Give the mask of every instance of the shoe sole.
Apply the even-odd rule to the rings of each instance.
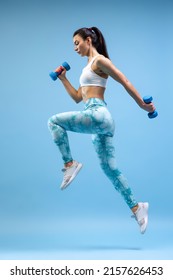
[[[144,234],[147,228],[148,224],[148,214],[149,204],[147,201],[145,204],[144,202],[147,214],[146,219],[145,217],[145,222],[146,226],[144,230],[144,231],[141,232],[141,234]]]
[[[66,185],[60,188],[62,190],[63,190],[68,187],[66,186],[70,186],[69,185],[75,178],[81,169],[83,165],[80,163],[79,163],[76,169],[71,178]]]

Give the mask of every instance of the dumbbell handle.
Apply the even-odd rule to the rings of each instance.
[[[143,101],[147,104],[151,103],[153,99],[152,96],[147,95],[149,96],[144,96],[143,99]],[[152,112],[148,113],[148,117],[151,119],[157,117],[158,116],[158,112],[155,110]]]
[[[62,73],[64,67],[67,71],[70,70],[70,66],[67,62],[63,62],[62,64],[63,65],[59,67],[57,71],[53,72],[52,71],[49,75],[52,79],[53,80],[55,81],[60,74]]]

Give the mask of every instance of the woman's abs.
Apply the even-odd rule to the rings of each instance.
[[[93,98],[98,98],[104,100],[104,96],[105,88],[97,86],[85,86],[87,87],[83,86],[85,87],[81,87],[81,93],[83,101],[85,102],[88,100],[86,99]]]

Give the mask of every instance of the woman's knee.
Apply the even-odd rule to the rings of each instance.
[[[101,160],[100,163],[100,165],[104,173],[109,177],[113,178],[117,178],[121,173],[120,171],[115,165],[113,166],[107,161]]]
[[[56,122],[55,124],[55,120],[54,116],[53,116],[49,118],[47,124],[50,131],[52,131],[58,128],[58,126]]]
[[[47,125],[50,130],[52,126],[52,118],[50,117],[47,122]]]

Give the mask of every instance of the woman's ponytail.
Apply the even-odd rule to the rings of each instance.
[[[98,52],[98,53],[102,54],[106,57],[109,58],[109,57],[106,44],[105,40],[102,33],[101,32],[97,27],[91,27],[91,30],[95,33],[97,37],[95,41],[94,39],[95,42],[92,42],[93,44],[96,48]]]

